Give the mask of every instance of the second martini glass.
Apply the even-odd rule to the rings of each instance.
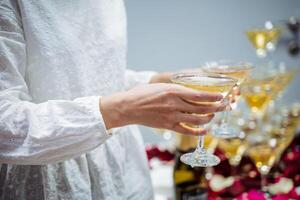
[[[236,79],[219,75],[215,75],[202,73],[180,73],[174,75],[171,79],[173,83],[179,84],[184,86],[190,88],[201,91],[212,93],[221,93],[225,98],[236,83]],[[204,147],[204,136],[199,136],[199,141],[196,149],[194,152],[185,154],[181,156],[180,160],[184,163],[192,166],[193,167],[205,167],[214,166],[220,163],[220,159],[216,156],[208,152]],[[201,129],[201,125],[196,127],[192,125],[186,124],[181,125],[187,127],[194,129]],[[205,105],[211,104],[211,102],[193,102],[193,103]]]
[[[202,68],[203,71],[210,73],[218,74],[223,75],[229,77],[235,78],[238,82],[236,84],[238,88],[245,80],[253,68],[254,68],[252,64],[245,62],[239,62],[227,61],[223,60],[225,61],[213,62],[209,62],[205,64]],[[228,121],[229,109],[227,109],[224,113],[223,119],[220,125],[220,126],[213,128],[212,133],[216,136],[224,138],[229,138],[238,137],[239,135],[239,131],[229,126],[227,122]]]

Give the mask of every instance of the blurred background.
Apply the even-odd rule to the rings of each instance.
[[[186,68],[196,67],[208,61],[215,61],[224,59],[248,61],[255,63],[260,62],[256,55],[253,47],[246,36],[246,30],[257,27],[262,27],[267,20],[277,22],[281,20],[287,20],[292,16],[300,16],[300,0],[254,0],[248,1],[228,0],[224,1],[212,0],[191,0],[187,1],[179,0],[126,0],[126,4],[128,20],[128,67],[137,70],[174,71]],[[300,56],[291,56],[288,52],[288,45],[291,35],[285,32],[282,37],[274,54],[273,59],[279,62],[283,61],[289,65],[300,65]],[[291,102],[300,98],[300,90],[296,87],[300,85],[300,77],[298,76],[289,87],[286,95]],[[152,134],[153,130],[142,127],[145,142],[158,142],[162,138],[158,135]]]

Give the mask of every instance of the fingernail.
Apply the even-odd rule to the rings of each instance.
[[[210,113],[209,115],[208,113],[208,117],[212,118],[213,116],[214,118],[214,113]]]

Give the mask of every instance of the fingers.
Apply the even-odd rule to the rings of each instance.
[[[224,111],[226,108],[226,104],[222,103],[203,104],[195,104],[191,102],[186,102],[182,100],[181,101],[179,105],[181,106],[178,109],[179,111],[184,112],[200,114],[206,114],[211,113]]]
[[[201,128],[196,129],[190,128],[186,126],[183,126],[178,123],[178,124],[175,125],[173,129],[171,129],[172,131],[186,135],[196,136],[200,135],[204,135],[208,132],[204,129],[199,129]]]
[[[165,122],[166,127],[164,127],[164,128],[177,132],[188,135],[202,135],[206,133],[207,132],[203,129],[198,128],[199,125],[202,125],[208,123],[213,119],[214,115],[215,114],[200,115],[177,112],[170,115],[166,118]]]
[[[214,93],[202,92],[192,89],[183,86],[179,86],[177,90],[177,92],[178,96],[186,101],[201,102],[214,102],[222,100],[223,98],[222,94],[218,93]]]
[[[200,115],[191,114],[183,113],[178,112],[175,116],[174,118],[175,122],[184,123],[194,125],[201,125],[209,123],[213,118],[214,116],[214,114]]]

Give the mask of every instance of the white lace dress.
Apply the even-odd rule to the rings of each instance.
[[[126,70],[126,17],[122,0],[0,0],[0,199],[7,200],[48,200],[69,199],[76,200],[107,199],[111,200],[134,199],[144,200],[152,199],[152,190],[144,151],[140,135],[136,127],[132,126],[116,129],[111,132],[106,130],[98,105],[99,96],[107,95],[133,86],[137,84],[146,84],[153,73],[149,72],[137,72]]]

